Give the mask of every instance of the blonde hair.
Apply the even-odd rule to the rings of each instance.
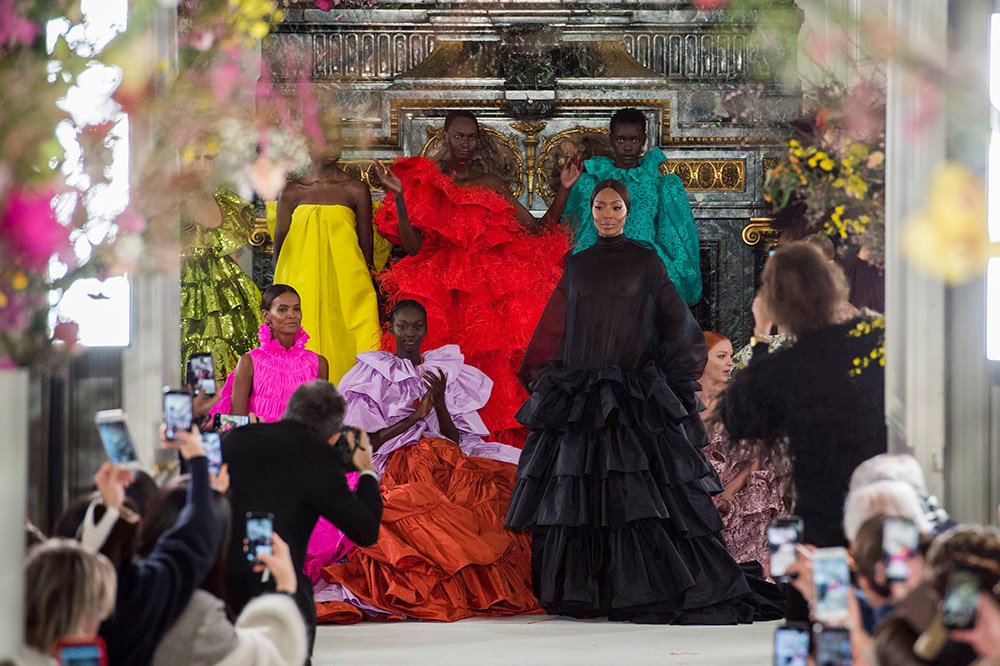
[[[116,591],[116,571],[107,558],[70,539],[50,539],[30,549],[25,562],[25,644],[43,652],[49,652],[60,637],[78,635],[89,622],[99,622],[108,617],[114,608]]]

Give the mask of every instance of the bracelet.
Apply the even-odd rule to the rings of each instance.
[[[296,593],[291,591],[285,590],[280,591],[276,590],[274,594],[286,596],[296,602]]]

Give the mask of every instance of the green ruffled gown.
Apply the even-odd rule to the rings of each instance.
[[[195,353],[210,352],[214,358],[217,377],[220,385],[235,368],[240,356],[259,345],[258,330],[261,323],[260,292],[252,280],[229,255],[244,246],[254,225],[252,208],[231,191],[220,189],[214,194],[222,216],[222,225],[210,229],[192,222],[193,229],[187,232],[187,249],[182,258],[181,289],[181,341],[182,363]],[[182,364],[181,376],[184,381],[184,368]]]

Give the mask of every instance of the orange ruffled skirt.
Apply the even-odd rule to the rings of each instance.
[[[426,439],[392,454],[381,482],[384,507],[379,540],[373,547],[354,549],[345,563],[324,567],[321,577],[329,583],[340,584],[362,600],[388,612],[388,619],[414,618],[424,620],[453,621],[475,616],[504,616],[541,612],[531,588],[530,535],[508,531],[503,524],[515,480],[516,466],[488,459],[467,456],[452,442],[442,439]],[[362,620],[362,611],[344,601],[317,603],[317,618],[320,623],[354,623]]]

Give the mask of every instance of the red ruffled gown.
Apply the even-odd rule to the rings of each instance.
[[[403,258],[379,276],[383,292],[391,304],[403,299],[415,299],[427,307],[428,331],[424,345],[429,348],[458,343],[465,355],[466,363],[482,371],[495,382],[492,396],[480,413],[494,440],[522,448],[527,432],[513,417],[528,396],[515,377],[525,351],[550,294],[561,277],[564,256],[569,249],[568,237],[558,229],[537,235],[527,234],[517,221],[512,204],[495,191],[479,187],[460,187],[426,158],[412,157],[394,162],[393,171],[402,180],[410,223],[424,235],[419,254]],[[379,232],[393,243],[400,244],[395,206],[391,192],[374,219]],[[394,341],[387,335],[382,348],[392,351]]]

